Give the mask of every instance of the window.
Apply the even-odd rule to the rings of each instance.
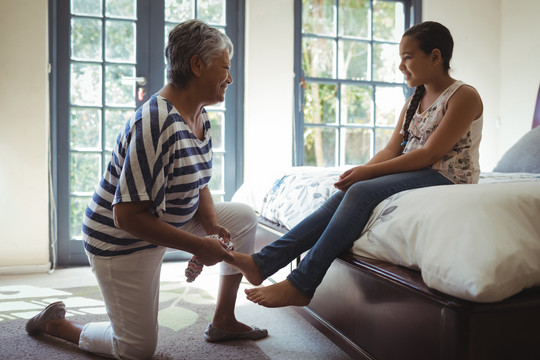
[[[52,23],[51,60],[53,67],[52,115],[56,160],[55,164],[56,200],[58,211],[58,244],[59,264],[87,263],[81,243],[82,235],[81,228],[83,213],[90,198],[106,167],[119,132],[133,112],[166,83],[164,50],[170,30],[178,23],[191,18],[198,18],[228,34],[235,46],[235,55],[232,60],[231,71],[234,81],[227,93],[226,102],[207,109],[213,130],[214,164],[212,181],[209,185],[216,201],[229,200],[241,181],[242,139],[236,139],[242,128],[242,112],[243,74],[243,2],[237,0],[51,0]]]
[[[399,69],[399,43],[403,32],[411,25],[411,12],[419,19],[419,1],[403,1],[355,0],[296,0],[295,9],[296,28],[295,45],[295,70],[298,87],[295,91],[296,104],[295,117],[295,165],[324,166],[352,165],[365,163],[386,144],[398,119],[403,104],[410,92]]]

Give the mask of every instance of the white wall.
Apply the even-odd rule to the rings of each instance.
[[[48,79],[47,69],[48,59],[48,47],[47,0],[20,0],[16,1],[0,1],[0,144],[0,272],[37,270],[44,271],[49,269],[48,234],[48,186],[47,157],[49,120]]]
[[[245,64],[246,68],[245,79],[245,156],[245,181],[255,180],[262,174],[292,165],[293,93],[294,80],[293,61],[294,31],[293,0],[247,0],[246,5],[246,55]]]
[[[449,27],[453,35],[455,43],[453,65],[453,76],[469,83],[477,88],[484,100],[484,127],[480,153],[482,171],[488,171],[492,169],[505,151],[531,128],[534,108],[540,82],[540,23],[537,18],[540,13],[540,0],[423,0],[423,19],[439,21]]]
[[[500,90],[500,110],[501,124],[498,134],[501,154],[513,144],[525,133],[530,129],[540,83],[540,0],[502,0],[501,19],[500,75],[501,79]]]

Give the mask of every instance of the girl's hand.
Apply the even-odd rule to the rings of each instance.
[[[201,244],[198,250],[195,254],[199,262],[206,266],[210,266],[214,265],[219,262],[224,261],[230,262],[234,260],[234,256],[226,250],[226,247],[218,238],[204,237],[201,240]]]
[[[373,177],[368,166],[357,166],[346,171],[340,176],[338,181],[333,185],[340,190],[345,191],[351,186],[355,183],[364,180],[370,179]]]

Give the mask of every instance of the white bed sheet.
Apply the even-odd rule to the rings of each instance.
[[[540,174],[518,173],[482,173],[479,184],[432,187],[401,192],[380,203],[374,210],[366,228],[351,250],[355,254],[386,261],[421,271],[425,283],[432,288],[463,299],[481,302],[491,302],[498,301],[513,295],[528,287],[540,285]],[[262,217],[290,229],[316,209],[336,190],[333,185],[345,168],[296,167],[288,170],[277,176],[267,176],[252,184],[244,184],[231,200],[250,204]]]

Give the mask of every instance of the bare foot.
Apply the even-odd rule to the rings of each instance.
[[[246,289],[245,291],[248,300],[263,306],[268,307],[301,306],[305,306],[310,303],[310,299],[305,296],[294,287],[287,279],[278,283],[269,286],[250,289]]]
[[[262,276],[257,265],[254,261],[251,255],[237,252],[233,252],[234,254],[234,261],[228,263],[234,266],[240,270],[244,276],[251,284],[255,285],[259,285],[265,280]]]

